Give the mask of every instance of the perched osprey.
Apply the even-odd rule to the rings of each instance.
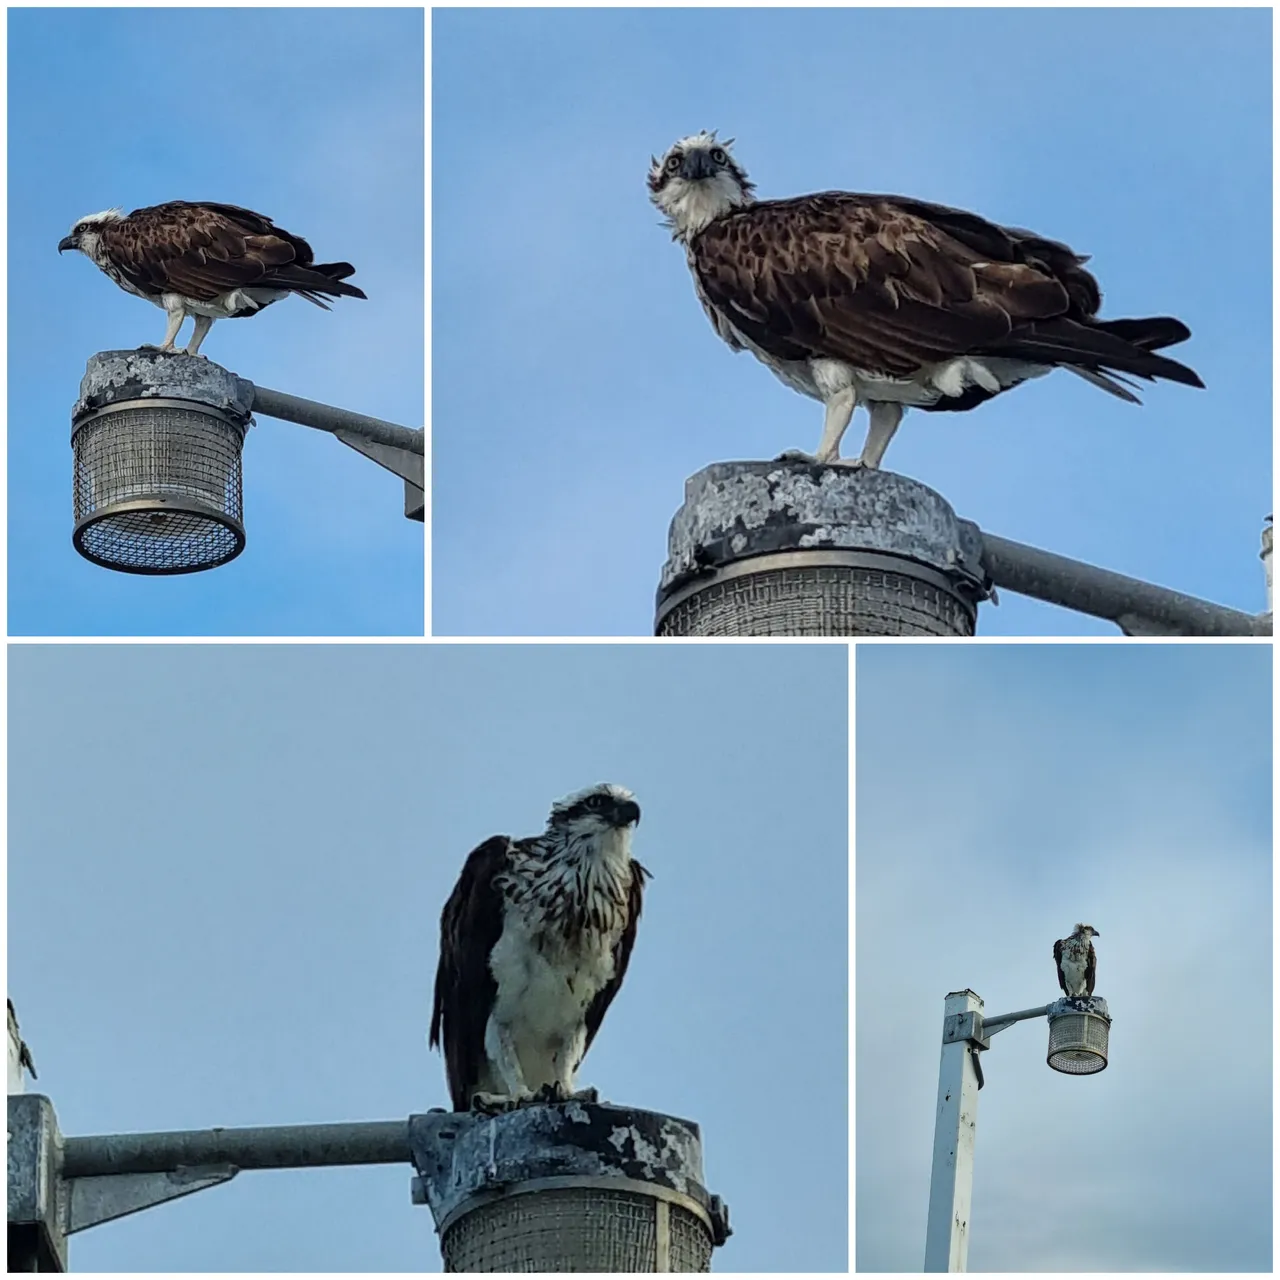
[[[631,839],[641,813],[631,791],[602,783],[561,800],[553,806],[543,835],[528,838],[492,837],[471,852],[441,916],[441,943],[429,1040],[431,1048],[443,1044],[452,1108],[494,1110],[534,1100],[559,1101],[574,1096],[575,1074],[623,980],[633,948],[647,871],[631,857]]]
[[[194,316],[194,331],[185,353],[194,357],[215,319],[247,317],[291,293],[329,310],[322,296],[366,298],[362,290],[344,282],[356,269],[347,262],[316,264],[311,246],[303,239],[275,226],[269,218],[237,206],[213,203],[176,201],[124,213],[118,208],[81,217],[57,248],[80,250],[122,288],[163,308],[167,314],[166,336],[158,350],[171,353],[185,316]]]
[[[825,403],[824,431],[816,455],[783,455],[838,465],[840,443],[857,404],[866,405],[871,419],[866,443],[854,466],[877,468],[907,406],[934,411],[970,409],[1021,382],[1062,366],[1124,400],[1139,403],[1124,375],[1204,386],[1192,369],[1153,352],[1188,339],[1188,327],[1172,318],[1098,320],[1101,293],[1083,258],[1065,245],[955,209],[908,198],[834,191],[781,200],[757,201],[745,172],[714,133],[703,132],[677,141],[662,158],[651,160],[649,195],[686,251],[697,294],[716,331],[734,350],[749,350],[790,387]]]
[[[1092,996],[1095,984],[1096,964],[1096,954],[1091,939],[1100,935],[1091,925],[1077,923],[1070,937],[1055,942],[1053,951],[1060,987],[1066,995],[1073,998]]]

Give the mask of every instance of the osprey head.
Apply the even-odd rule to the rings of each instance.
[[[547,826],[548,832],[558,832],[574,837],[595,836],[611,831],[634,827],[640,821],[640,810],[632,793],[623,787],[608,783],[602,783],[567,796],[553,804]]]
[[[101,266],[100,231],[107,224],[121,219],[125,216],[122,209],[114,208],[97,213],[86,215],[76,221],[70,233],[59,242],[58,249],[60,254],[69,249],[79,250]]]
[[[1087,940],[1100,935],[1091,925],[1078,923],[1075,926],[1074,934]]]
[[[676,239],[686,242],[703,229],[715,218],[735,208],[750,203],[754,186],[729,152],[734,139],[719,142],[714,132],[704,131],[677,141],[661,159],[652,158],[648,179],[651,201],[664,215]]]

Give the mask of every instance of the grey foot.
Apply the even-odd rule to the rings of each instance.
[[[803,451],[794,450],[788,450],[777,456],[773,461],[782,462],[795,462],[808,463],[812,464],[818,461],[815,455],[808,454]]]
[[[155,344],[141,344],[138,350],[167,355],[174,355],[181,354],[172,347],[159,346]]]
[[[474,1112],[486,1115],[499,1115],[529,1104],[533,1100],[529,1097],[513,1097],[505,1095],[482,1093],[477,1093],[472,1096],[470,1109]]]
[[[589,1088],[570,1093],[559,1082],[544,1085],[531,1100],[533,1104],[552,1105],[573,1101],[594,1104],[599,1102],[598,1090]]]

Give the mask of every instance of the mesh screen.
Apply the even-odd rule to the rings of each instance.
[[[1104,1018],[1083,1013],[1079,1014],[1063,1014],[1051,1019],[1048,1062],[1056,1070],[1070,1074],[1093,1074],[1106,1067],[1109,1041],[1109,1025]]]
[[[545,1190],[496,1200],[467,1213],[446,1230],[440,1243],[446,1272],[652,1272],[657,1269],[656,1200],[640,1195],[605,1190],[568,1188]],[[672,1271],[709,1272],[712,1241],[700,1219],[679,1206],[669,1205],[671,1252],[667,1269]]]
[[[657,633],[662,636],[862,636],[915,635],[968,636],[974,634],[975,612],[955,595],[928,582],[891,571],[831,565],[808,568],[771,569],[711,584],[679,603],[662,618]]]
[[[73,497],[76,528],[73,541],[83,556],[108,567],[140,573],[181,573],[214,567],[235,557],[244,547],[241,458],[243,430],[207,413],[171,406],[141,406],[100,414],[76,431],[73,440],[74,462]]]

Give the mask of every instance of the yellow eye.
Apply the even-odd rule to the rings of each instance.
[[[680,167],[682,160],[681,156],[677,154],[673,154],[667,159],[665,168],[670,172],[676,172]]]
[[[728,158],[726,152],[722,149],[717,147],[712,149],[711,153],[711,157],[715,163],[722,165],[726,163]]]

